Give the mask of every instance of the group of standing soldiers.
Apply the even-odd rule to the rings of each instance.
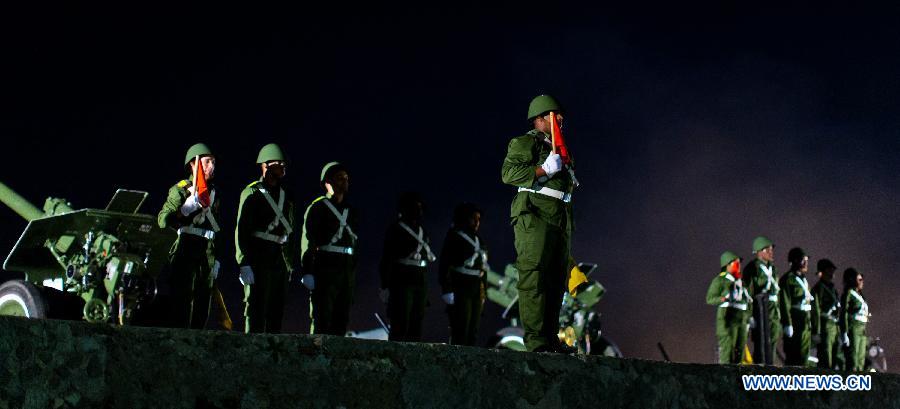
[[[354,294],[358,242],[356,213],[348,203],[349,175],[347,167],[334,161],[325,165],[319,177],[323,194],[307,207],[301,226],[296,216],[297,206],[283,182],[289,162],[278,144],[262,146],[256,160],[262,175],[241,192],[235,232],[236,259],[244,289],[244,330],[248,333],[280,333],[287,286],[293,275],[301,275],[300,282],[310,291],[311,333],[345,335]],[[577,183],[570,156],[561,157],[551,139],[552,128],[562,122],[562,106],[551,96],[541,95],[533,99],[528,108],[528,123],[534,129],[511,140],[501,169],[502,182],[518,188],[510,210],[517,255],[519,308],[527,350],[567,352],[557,337],[558,317],[568,271],[573,267],[569,243],[573,226],[571,195]],[[215,176],[215,154],[203,143],[190,146],[184,160],[185,173],[193,176],[172,186],[158,218],[160,227],[178,230],[178,238],[170,253],[175,316],[179,327],[203,328],[209,315],[210,299],[224,254],[220,231],[219,197],[212,186],[203,201],[193,185],[199,171],[210,182]],[[391,340],[414,341],[420,340],[427,301],[426,276],[428,265],[438,260],[423,226],[425,207],[422,198],[414,193],[404,193],[399,199],[398,218],[387,230],[380,267],[381,298],[387,305]],[[452,343],[474,345],[485,298],[487,259],[486,245],[478,233],[482,214],[474,204],[464,203],[455,208],[452,226],[443,243],[438,270],[443,302],[447,303]]]
[[[839,297],[833,280],[837,267],[828,259],[820,259],[817,264],[818,282],[810,289],[806,276],[810,259],[803,249],[795,247],[788,252],[789,271],[778,277],[774,262],[774,243],[762,235],[752,241],[755,258],[741,269],[741,258],[735,253],[726,250],[720,257],[721,272],[711,283],[707,293],[707,304],[717,306],[716,334],[719,340],[719,363],[739,364],[745,361],[771,365],[779,341],[783,339],[784,365],[817,367],[863,371],[867,344],[866,325],[871,315],[863,293],[863,275],[853,268],[848,268],[843,272],[844,294]],[[750,331],[754,346],[752,359],[744,359],[744,353]],[[817,357],[812,359],[810,351],[812,345],[816,345]]]
[[[244,331],[248,333],[277,333],[281,331],[287,287],[295,275],[310,292],[310,333],[340,335],[346,334],[354,292],[358,256],[357,215],[347,201],[350,177],[347,168],[339,162],[326,163],[320,175],[320,184],[323,194],[307,206],[301,226],[297,220],[297,204],[283,183],[289,161],[279,145],[269,144],[260,149],[257,160],[262,175],[241,192],[235,231],[236,261],[239,267],[239,278],[244,290]],[[173,312],[176,326],[203,329],[208,318],[212,294],[224,254],[220,224],[220,199],[212,182],[215,175],[215,155],[205,144],[199,143],[188,148],[184,162],[185,172],[192,176],[172,186],[158,217],[159,226],[176,229],[178,237],[170,252],[173,295]],[[388,229],[380,268],[382,299],[387,305],[391,340],[416,341],[420,339],[427,296],[425,283],[428,265],[436,260],[423,225],[424,202],[416,193],[405,193],[400,198],[398,219]],[[455,209],[453,226],[444,242],[439,270],[443,299],[448,306],[452,343],[472,345],[484,302],[487,254],[479,232],[481,211],[473,204],[464,202]],[[198,171],[210,182],[204,201],[195,190]]]

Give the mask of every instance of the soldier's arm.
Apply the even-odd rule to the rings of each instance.
[[[451,267],[451,259],[454,263],[456,260],[454,250],[453,239],[454,231],[451,229],[448,233],[443,243],[441,251],[439,255],[438,272],[438,278],[442,290],[442,294],[453,292],[450,267]]]
[[[393,262],[393,255],[396,251],[395,248],[395,239],[392,233],[394,229],[394,223],[386,231],[382,255],[379,267],[380,285],[382,289],[389,288],[390,286],[390,282],[391,270]]]
[[[248,189],[244,189],[241,194],[236,225],[235,234],[236,260],[239,265],[243,266],[251,264],[246,251],[249,247],[250,241],[252,237],[253,228],[252,218],[258,213],[257,206],[252,195],[252,190]]]
[[[820,315],[821,307],[819,302],[820,296],[819,286],[816,286],[811,293],[813,295],[813,299],[811,302],[812,307],[810,312],[811,316],[812,333],[817,335],[819,331]]]
[[[727,297],[727,287],[722,285],[722,281],[718,275],[712,281],[708,289],[706,297],[706,302],[710,305],[717,306],[726,301]]]
[[[284,249],[284,256],[287,266],[289,275],[295,271],[299,273],[301,269],[301,241],[300,237],[302,229],[296,217],[296,205],[294,200],[290,200],[291,205],[287,209],[285,216],[293,231],[288,236],[288,241]]]
[[[544,175],[543,169],[536,164],[532,149],[534,141],[530,138],[520,138],[513,138],[509,143],[507,154],[502,165],[501,174],[503,183],[521,187],[531,187],[537,178]]]
[[[793,287],[786,278],[790,273],[786,273],[781,279],[779,285],[781,288],[778,298],[778,305],[780,312],[782,326],[792,326],[791,313],[791,294],[793,291]]]
[[[845,290],[842,300],[841,307],[839,313],[839,326],[842,333],[846,333],[848,327],[849,303],[849,292]]]
[[[187,218],[183,216],[180,209],[185,199],[179,187],[176,185],[170,188],[167,195],[167,198],[162,207],[158,215],[158,225],[162,228],[170,227],[176,229],[186,224]]]
[[[313,267],[314,265],[315,251],[317,244],[314,239],[314,232],[318,230],[319,219],[313,210],[315,206],[316,202],[314,202],[307,207],[304,216],[303,230],[301,237],[301,265],[305,274],[315,274]]]

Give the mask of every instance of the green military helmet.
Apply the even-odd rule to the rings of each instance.
[[[562,111],[562,107],[554,97],[547,95],[539,95],[533,99],[529,105],[528,112],[528,120],[530,121],[539,116],[550,111]]]
[[[189,148],[186,153],[184,163],[187,166],[195,157],[200,156],[212,156],[213,154],[207,145],[203,143],[196,143]]]
[[[770,246],[774,247],[774,243],[768,238],[764,236],[757,236],[753,241],[753,253],[756,253]]]
[[[274,143],[271,143],[264,146],[260,149],[256,163],[260,164],[272,161],[287,161],[286,155],[283,152],[280,146]]]
[[[788,261],[791,263],[799,262],[803,260],[804,257],[806,257],[806,253],[804,249],[797,247],[793,247],[795,248],[790,249],[788,253]]]
[[[720,257],[720,267],[724,267],[728,265],[730,263],[735,260],[740,260],[741,258],[735,253],[731,251],[724,251]]]
[[[339,162],[335,161],[326,164],[323,168],[320,174],[320,182],[324,184],[325,180],[331,177],[335,174],[340,171],[347,171],[345,166]]]

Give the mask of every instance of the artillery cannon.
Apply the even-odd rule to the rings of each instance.
[[[74,210],[66,200],[58,198],[47,198],[42,211],[0,182],[0,200],[29,222],[3,264],[4,270],[25,272],[25,280],[11,280],[0,285],[0,315],[15,315],[33,318],[64,317],[72,316],[71,307],[65,307],[74,299],[81,308],[81,318],[89,322],[114,322],[120,325],[128,324],[141,306],[152,301],[157,291],[156,280],[167,261],[167,254],[176,237],[173,230],[159,228],[155,216],[137,213],[147,196],[146,192],[118,189],[105,209],[86,209]]]
[[[576,270],[582,275],[579,284],[568,283],[575,286],[576,291],[565,293],[562,301],[559,318],[559,340],[576,349],[579,353],[617,357],[623,356],[617,345],[610,339],[602,334],[600,322],[601,314],[594,309],[605,293],[605,288],[597,281],[587,279],[596,268],[597,264],[578,263]],[[518,271],[514,265],[510,264],[505,267],[503,275],[489,269],[487,279],[489,286],[486,292],[487,299],[503,307],[502,318],[509,320],[510,325],[499,330],[492,339],[489,346],[524,351],[524,332],[520,325],[517,308],[518,298],[517,284],[518,280]]]

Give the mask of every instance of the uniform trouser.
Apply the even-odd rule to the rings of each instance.
[[[769,302],[766,297],[764,302],[765,310],[759,302],[754,303],[753,315],[756,325],[752,331],[752,335],[754,344],[753,359],[753,363],[763,363],[769,366],[773,364],[777,349],[777,344],[782,337],[782,329],[779,310],[777,302]],[[768,321],[768,342],[761,339],[763,333],[762,329],[764,320]],[[761,316],[765,311],[766,316]],[[767,359],[763,359],[764,353]]]
[[[323,252],[316,253],[314,271],[316,288],[311,292],[310,303],[310,316],[312,321],[309,333],[336,335],[342,336],[346,334],[355,285],[355,258],[349,255]]]
[[[206,250],[206,243],[204,239],[202,247],[189,245],[182,241],[178,245],[171,257],[172,276],[171,281],[173,301],[174,326],[184,328],[203,329],[206,324],[210,309],[212,284],[210,263]]]
[[[746,345],[748,333],[747,326],[749,316],[745,311],[734,308],[723,307],[717,309],[716,332],[718,340],[719,363],[728,364],[741,364],[744,347]]]
[[[811,341],[811,330],[810,313],[805,311],[791,309],[790,313],[791,317],[791,325],[793,329],[793,336],[789,337],[785,336],[784,341],[785,365],[798,366],[807,366]]]
[[[281,329],[288,280],[288,276],[280,246],[274,248],[253,257],[254,263],[250,263],[254,276],[254,284],[244,285],[245,319],[245,333],[279,333]]]
[[[839,338],[839,329],[837,323],[827,318],[820,318],[819,332],[820,340],[817,346],[818,367],[822,368],[835,369],[839,369],[836,359],[841,355],[841,346]]]
[[[427,291],[425,281],[426,268],[401,265],[396,265],[390,279],[388,309],[388,314],[390,321],[390,330],[389,339],[394,341],[417,342],[421,340],[422,327],[427,301]]]
[[[480,277],[465,275],[454,272],[452,277],[454,296],[454,304],[448,306],[447,310],[449,317],[451,331],[450,344],[457,345],[475,345],[477,340],[477,331],[482,313],[484,300],[482,294],[483,283]]]
[[[849,371],[863,371],[865,366],[865,360],[867,344],[868,340],[866,334],[866,324],[852,319],[849,325],[848,335],[850,343],[847,350],[846,363],[846,369]]]
[[[566,270],[569,259],[569,234],[561,228],[551,225],[532,214],[525,213],[516,217],[514,224],[515,246],[517,254],[516,265],[519,272],[518,288],[520,318],[523,324],[525,345],[528,351],[539,349],[552,348],[558,345],[559,313],[565,288]]]

